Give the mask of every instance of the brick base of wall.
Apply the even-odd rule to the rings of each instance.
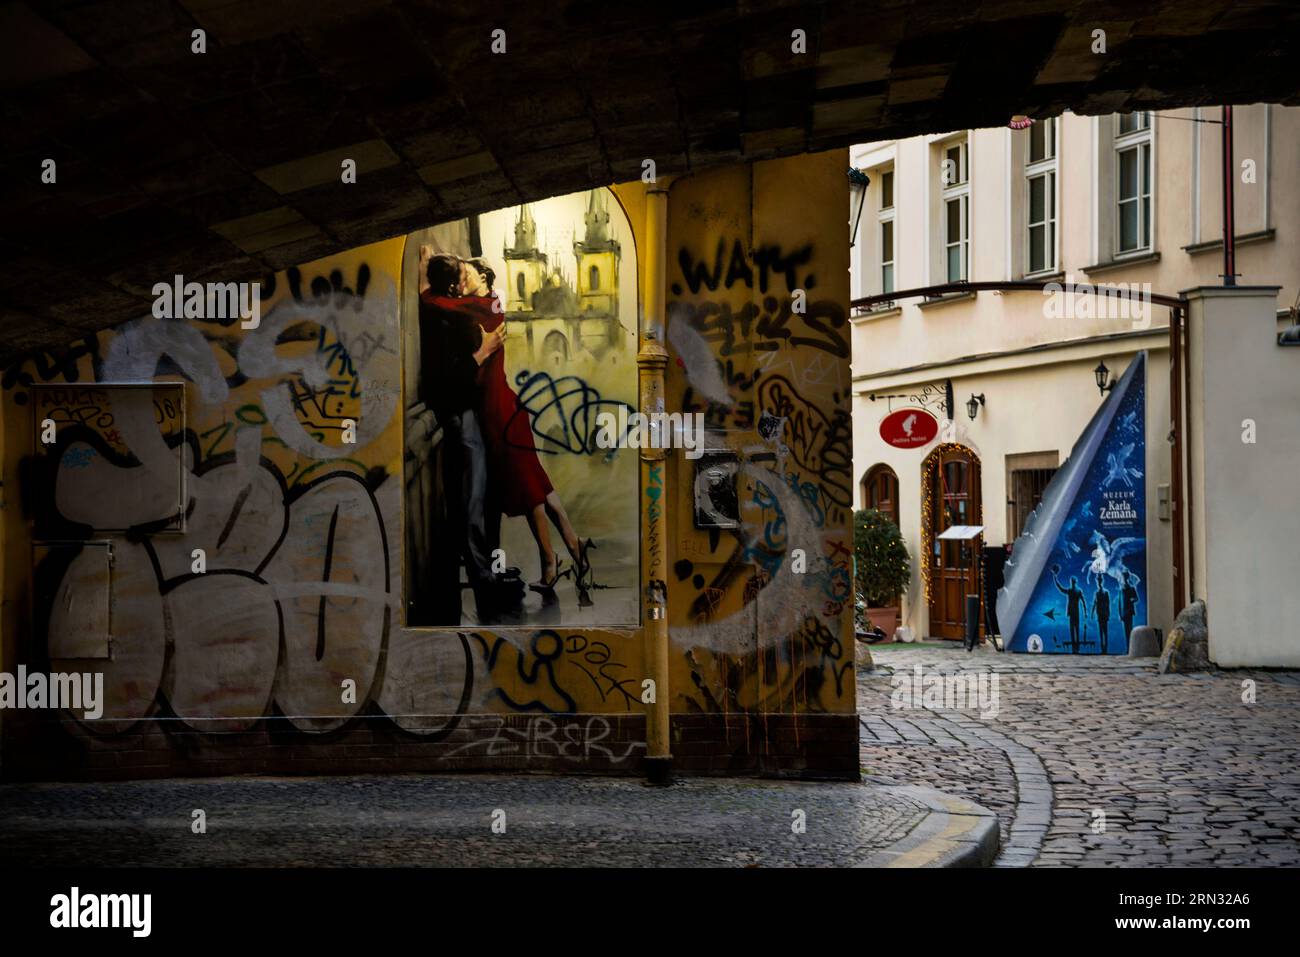
[[[678,774],[757,774],[769,776],[858,780],[860,772],[858,720],[856,714],[759,714],[733,713],[728,715],[704,714],[673,714],[671,726],[673,767]]]
[[[315,734],[296,729],[284,718],[266,718],[252,730],[236,732],[195,732],[179,722],[149,719],[115,733],[89,732],[75,722],[10,712],[5,719],[0,781],[111,780],[249,774],[272,775],[499,771],[638,775],[644,773],[645,723],[644,715],[464,715],[436,734],[422,735],[402,730],[384,715],[360,715],[340,730]],[[856,715],[807,714],[723,715],[673,714],[672,719],[673,770],[677,774],[764,775],[816,778],[857,779],[859,771]]]

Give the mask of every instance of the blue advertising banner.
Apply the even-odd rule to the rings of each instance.
[[[1069,460],[1053,477],[1006,564],[1006,584],[998,593],[997,612],[1007,651],[1084,654],[1126,654],[1131,628],[1146,623],[1145,351],[1136,356],[1076,443]]]

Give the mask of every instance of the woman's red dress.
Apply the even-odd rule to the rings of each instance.
[[[503,513],[509,517],[530,514],[554,488],[539,460],[534,442],[531,416],[520,404],[517,395],[509,386],[505,373],[504,346],[495,351],[479,369],[478,376],[481,428],[488,455],[489,469],[500,485]],[[457,312],[479,325],[485,334],[496,330],[505,320],[504,314],[493,310],[494,297],[465,296],[461,297],[435,297],[432,301],[441,307]]]

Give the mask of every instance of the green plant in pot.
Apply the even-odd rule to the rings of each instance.
[[[900,598],[907,590],[911,574],[909,554],[899,529],[885,514],[873,509],[862,509],[854,513],[854,569],[858,628],[865,631],[867,622],[892,636],[898,614]]]

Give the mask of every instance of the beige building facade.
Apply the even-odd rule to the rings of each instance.
[[[906,297],[853,309],[852,322],[855,506],[881,508],[897,520],[912,558],[912,582],[901,603],[900,620],[917,637],[960,637],[962,594],[981,589],[975,571],[983,547],[1010,546],[1105,397],[1097,381],[1099,364],[1113,384],[1142,350],[1148,353],[1146,401],[1147,604],[1142,619],[1168,631],[1174,615],[1174,518],[1171,506],[1170,309],[1146,298],[1222,284],[1222,110],[1203,108],[1159,113],[1086,117],[1067,114],[1026,127],[967,131],[855,146],[850,160],[871,182],[852,202],[849,223],[856,223],[851,259],[853,299],[961,282],[1035,280],[1052,284],[1047,291],[953,291],[940,296]],[[1260,104],[1234,109],[1234,177],[1237,282],[1243,286],[1280,286],[1274,310],[1278,332],[1293,323],[1300,269],[1300,110]],[[918,407],[934,414],[941,428],[933,442],[900,449],[883,441],[879,426],[889,411]],[[973,548],[934,541],[947,524],[984,525],[983,537]],[[1270,467],[1295,474],[1293,439],[1257,451]],[[1283,398],[1300,408],[1300,352],[1271,345],[1297,373]],[[1286,588],[1287,569],[1277,567],[1258,582],[1261,596]],[[1082,285],[1129,289],[1137,301],[1089,296]],[[1199,422],[1205,411],[1193,394],[1187,412]]]

